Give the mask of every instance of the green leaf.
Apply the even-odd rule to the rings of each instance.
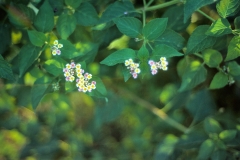
[[[97,43],[81,43],[81,46],[79,50],[78,51],[82,54],[83,54],[79,59],[78,57],[77,61],[86,61],[84,62],[89,63],[93,62],[98,52],[99,46],[99,44]]]
[[[153,55],[150,57],[154,60],[158,60],[162,57],[171,58],[169,57],[182,56],[184,55],[173,48],[164,44],[159,44],[161,45],[156,46],[153,51]]]
[[[205,63],[210,67],[212,68],[217,67],[218,67],[220,63],[221,63],[223,59],[221,53],[216,50],[211,49],[208,49],[204,50],[202,54],[203,54],[203,58]]]
[[[79,7],[82,2],[82,0],[65,0],[65,4],[69,6],[70,6],[75,9]]]
[[[26,71],[37,59],[40,55],[41,48],[39,47],[34,46],[30,44],[28,44],[22,47],[18,56],[19,66],[19,71],[20,77],[23,76],[23,75]]]
[[[61,50],[61,56],[67,59],[72,59],[76,57],[83,56],[83,54],[77,51],[75,47],[70,41],[61,39],[60,41],[59,39],[59,43],[64,45],[63,46],[60,50]]]
[[[149,52],[145,46],[143,45],[140,49],[137,54],[137,56],[140,60],[140,61],[144,62],[145,61],[146,63],[149,57]]]
[[[232,140],[236,137],[237,133],[237,131],[235,130],[225,130],[219,133],[219,138],[223,140],[224,142],[228,142]]]
[[[28,31],[28,35],[31,43],[36,46],[40,47],[44,45],[42,44],[44,44],[46,40],[46,35],[45,37],[44,33],[33,30],[28,30],[27,33]]]
[[[208,139],[206,140],[201,144],[198,154],[197,159],[200,160],[204,160],[208,159],[211,155],[215,148],[215,145],[213,140],[212,139]]]
[[[223,130],[222,129],[219,123],[219,122],[214,119],[209,117],[210,118],[206,118],[204,121],[204,128],[206,132],[210,134],[211,133],[219,133]]]
[[[40,8],[38,13],[34,21],[34,25],[38,31],[42,32],[46,33],[44,32],[49,32],[53,29],[54,25],[54,14],[53,10],[50,5],[48,1],[49,0],[45,0],[41,7]]]
[[[207,30],[206,34],[210,36],[218,37],[223,35],[232,33],[231,26],[227,19],[221,18],[213,22],[209,29]]]
[[[86,3],[82,3],[76,10],[74,14],[76,18],[77,22],[77,24],[84,26],[92,26],[97,24],[99,20],[98,15],[95,9],[91,3],[85,2]]]
[[[154,45],[164,44],[169,46],[172,47],[177,50],[181,50],[185,45],[185,40],[181,35],[174,31],[170,29],[166,29],[161,36],[154,40]]]
[[[165,31],[167,24],[168,19],[166,18],[156,18],[152,20],[147,23],[144,27],[142,31],[143,35],[146,39],[150,40],[150,41],[155,39],[157,38]]]
[[[227,85],[228,83],[228,77],[225,73],[218,71],[220,72],[216,73],[212,80],[209,88],[212,89],[218,89],[223,87]]]
[[[226,160],[227,158],[227,152],[224,150],[217,150],[213,152],[211,156],[211,159],[214,160]]]
[[[238,0],[220,0],[216,6],[218,12],[220,16],[224,18],[235,15],[238,11],[240,5],[240,1]]]
[[[124,79],[124,80],[126,83],[131,76],[132,76],[129,69],[127,69],[127,68],[123,63],[122,68],[122,72]]]
[[[15,79],[13,73],[13,72],[9,63],[5,61],[1,54],[0,55],[0,78],[9,79],[7,80],[14,81]]]
[[[22,28],[28,28],[32,26],[32,22],[35,16],[35,14],[33,10],[25,5],[20,4],[16,4],[14,5],[10,5],[7,10],[8,14],[9,21],[16,26]]]
[[[191,95],[189,100],[187,104],[186,103],[186,107],[188,111],[192,116],[193,117],[193,121],[192,124],[194,124],[204,120],[207,116],[214,114],[216,111],[216,106],[211,95],[207,89],[203,89],[192,95]]]
[[[107,93],[107,91],[104,84],[100,78],[95,76],[93,76],[91,80],[91,81],[95,81],[96,83],[96,89],[91,91],[92,92],[87,93],[91,96],[100,97],[106,97]]]
[[[232,61],[228,63],[229,73],[233,76],[239,76],[240,74],[240,66],[236,61]]]
[[[125,61],[126,60],[131,59],[129,58],[133,59],[137,58],[136,57],[135,51],[129,48],[124,48],[126,49],[119,50],[111,54],[102,61],[101,60],[100,64],[104,64],[110,66],[116,65],[116,64],[120,63],[124,63]]]
[[[144,61],[140,63],[140,68],[142,77],[143,79],[145,75],[150,72],[150,68],[147,60]]]
[[[142,22],[139,20],[135,18],[131,17],[124,17],[122,18],[116,18],[114,21],[114,22],[117,26],[121,33],[122,33],[132,38],[136,38],[141,34],[142,30]]]
[[[120,17],[127,14],[135,11],[135,9],[133,5],[130,1],[117,1],[107,7],[105,11],[103,12],[101,17],[100,19],[100,23],[106,23],[111,21],[115,18]]]
[[[44,64],[43,67],[47,72],[55,76],[63,75],[63,68],[65,68],[65,66],[67,63],[66,61],[59,57],[54,57],[54,59],[47,60]]]
[[[185,4],[184,5],[184,22],[188,22],[187,21],[194,11],[195,11],[202,7],[213,3],[217,1],[215,0],[187,0]]]
[[[234,23],[235,29],[240,30],[240,16],[239,16],[234,19]]]
[[[199,26],[194,30],[189,39],[187,45],[187,49],[186,54],[191,54],[199,52],[204,50],[204,49],[212,47],[216,41],[216,38],[214,37],[209,36],[205,34],[209,27],[208,25],[202,25],[200,26]]]
[[[227,61],[232,60],[240,56],[240,37],[238,36],[234,36],[230,42],[228,47],[228,51],[225,61]]]
[[[40,78],[35,81],[32,89],[31,92],[32,98],[31,96],[32,106],[35,111],[39,103],[46,93],[49,93],[51,91],[50,87],[49,87],[52,81],[52,79],[46,76]]]
[[[10,32],[11,34],[10,29],[11,29],[8,25],[4,24],[0,24],[0,37],[5,40],[1,42],[0,45],[0,54],[4,53],[9,47],[11,43],[11,36]]]
[[[73,15],[63,14],[59,16],[56,27],[58,32],[62,39],[67,39],[74,31],[76,27],[77,21],[76,23],[76,19]]]

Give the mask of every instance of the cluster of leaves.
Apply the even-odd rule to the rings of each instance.
[[[16,0],[10,0],[1,4],[3,13],[7,16],[2,20],[0,32],[4,40],[0,45],[0,76],[3,80],[0,83],[6,89],[1,89],[0,110],[1,115],[8,114],[2,120],[1,127],[5,128],[5,133],[0,137],[3,144],[7,143],[5,139],[8,132],[21,137],[16,142],[16,150],[22,149],[18,156],[9,154],[8,148],[0,153],[0,158],[11,156],[23,158],[30,157],[51,159],[65,157],[78,158],[96,158],[147,159],[154,157],[158,159],[235,159],[240,157],[240,135],[239,110],[235,111],[239,96],[240,66],[237,61],[240,56],[240,16],[238,17],[240,5],[240,0],[188,0],[184,1],[178,0],[167,1],[161,4],[152,0],[135,3],[128,0],[115,1],[107,0],[88,1],[80,0],[41,0],[37,1],[29,0],[20,1]],[[85,94],[77,92],[76,84],[65,81],[63,70],[72,60],[81,66],[85,70],[89,70],[93,75],[92,79],[96,84],[96,89]],[[160,96],[160,104],[163,112],[170,117],[169,121],[163,116],[159,115],[160,121],[140,109],[127,108],[125,104],[132,105],[132,100],[141,105],[137,98],[142,96],[150,102],[156,103],[156,97]],[[151,75],[151,66],[148,61],[158,61],[164,56],[168,61],[168,71],[159,71],[155,76]],[[130,59],[139,64],[141,81],[130,79],[131,73],[124,63]],[[60,55],[52,56],[51,49],[56,39],[62,46]],[[136,95],[118,94],[113,92],[121,88],[128,88]],[[24,114],[18,114],[13,110],[19,106],[24,106],[17,110],[22,113],[27,112],[27,108],[34,112],[24,118]],[[116,38],[121,47],[113,51],[108,49]],[[117,137],[109,128],[116,126],[122,128]],[[213,11],[216,20],[201,10],[201,8]],[[119,82],[117,86],[115,79],[119,78],[126,83]],[[154,15],[146,14],[153,10],[158,11]],[[122,132],[130,128],[134,132]],[[102,136],[98,137],[100,131],[104,132]],[[29,138],[29,143],[25,142],[25,137]],[[15,103],[10,99],[15,96]],[[89,117],[84,116],[84,109]],[[197,22],[193,22],[194,14]],[[101,79],[105,77],[105,85]],[[107,143],[101,142],[102,137]],[[144,127],[153,125],[150,129]],[[95,103],[89,96],[94,97]],[[132,124],[127,127],[126,122]],[[105,128],[109,133],[105,135]],[[104,145],[104,149],[97,145]],[[78,112],[82,113],[79,119]],[[198,20],[201,15],[203,20]],[[84,99],[88,99],[85,105]],[[157,125],[151,123],[157,121]],[[153,108],[151,111],[156,114]]]

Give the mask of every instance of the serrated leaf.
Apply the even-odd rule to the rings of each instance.
[[[137,53],[137,57],[141,60],[139,61],[143,61],[143,62],[148,60],[149,56],[149,52],[145,46],[143,45]]]
[[[218,37],[223,35],[232,33],[231,27],[230,24],[227,19],[221,18],[213,22],[209,29],[207,30],[206,34],[210,36]]]
[[[171,58],[169,57],[182,56],[184,55],[173,48],[164,44],[159,44],[161,45],[156,46],[153,51],[153,55],[150,57],[154,60],[158,60],[157,61],[162,57]]]
[[[204,50],[204,49],[212,47],[215,43],[217,38],[209,36],[205,34],[209,27],[208,25],[202,25],[200,26],[199,26],[194,30],[189,39],[187,45],[187,49],[186,54],[191,54],[199,52]]]
[[[65,4],[70,6],[75,9],[79,7],[79,6],[82,2],[82,0],[65,0]]]
[[[232,61],[228,63],[229,73],[233,76],[239,76],[240,74],[240,66],[236,61]]]
[[[56,27],[58,32],[62,39],[67,39],[74,31],[76,27],[77,21],[76,23],[76,19],[73,15],[63,14],[59,16]]]
[[[124,17],[122,18],[116,18],[114,21],[114,22],[117,26],[120,32],[132,38],[136,38],[141,34],[142,30],[142,22],[139,20],[133,17]]]
[[[142,31],[143,35],[146,39],[150,41],[155,39],[159,37],[165,30],[167,25],[168,19],[166,18],[156,18],[152,20],[147,23],[144,27]]]
[[[49,86],[52,82],[52,79],[46,76],[40,78],[35,81],[33,87],[31,91],[31,96],[32,94],[31,100],[33,109],[36,110],[37,107],[39,103],[46,93],[49,93],[51,91],[49,87]]]
[[[15,79],[13,73],[13,72],[9,63],[5,61],[3,57],[0,55],[0,78],[9,79],[7,80],[14,81]]]
[[[232,60],[240,56],[240,37],[238,36],[234,36],[230,42],[228,47],[228,51],[225,61],[227,61]]]
[[[184,5],[184,22],[188,22],[187,21],[194,11],[195,11],[202,7],[213,3],[217,1],[215,0],[187,0],[185,4]]]
[[[34,46],[30,44],[28,44],[22,47],[18,56],[19,66],[19,71],[20,77],[23,76],[23,75],[26,71],[37,59],[40,55],[41,48],[39,47]]]
[[[34,20],[34,25],[38,31],[43,32],[48,32],[52,30],[54,26],[54,14],[53,10],[50,5],[48,1],[49,0],[45,0],[41,7],[40,8],[38,13]]]
[[[61,44],[63,44],[63,47],[59,50],[61,50],[61,56],[67,59],[71,59],[81,56],[83,56],[83,54],[77,51],[75,47],[70,41],[61,39],[62,40],[57,41]]]
[[[215,145],[213,140],[212,139],[208,139],[204,141],[201,145],[198,153],[197,160],[204,160],[208,159],[211,155],[215,148]]]
[[[219,72],[215,74],[212,81],[211,82],[210,87],[208,88],[213,89],[218,89],[223,87],[227,85],[228,83],[228,77],[225,73],[221,72]]]
[[[207,72],[207,71],[204,67],[199,61],[193,61],[189,62],[188,66],[184,72],[182,78],[181,77],[182,81],[181,86],[179,90],[180,92],[184,91],[189,90],[195,87],[206,80]]]
[[[220,0],[216,6],[218,12],[221,17],[225,18],[236,14],[240,5],[240,1],[238,0]]]
[[[129,58],[133,59],[137,58],[136,57],[135,51],[129,48],[124,48],[126,49],[119,50],[111,54],[102,61],[101,60],[100,64],[104,64],[110,66],[116,65],[116,64],[120,63],[124,63],[125,61],[126,60],[131,59]]]
[[[218,67],[220,63],[221,63],[223,59],[221,53],[216,50],[211,49],[208,49],[204,50],[202,54],[203,54],[203,58],[205,63],[210,67],[212,68],[217,67]]]
[[[211,115],[216,112],[216,106],[211,95],[207,89],[203,89],[192,95],[191,96],[189,100],[186,105],[186,107],[189,113],[192,115],[193,119],[193,124],[197,123],[203,120],[208,116]]]
[[[28,30],[27,32],[31,43],[36,46],[40,47],[44,44],[46,40],[46,35],[45,37],[44,33],[36,31],[37,30]]]
[[[210,118],[206,118],[204,121],[204,128],[206,132],[210,134],[211,133],[220,133],[222,130],[222,128],[219,122],[214,119],[209,117]]]
[[[166,29],[161,36],[154,40],[154,43],[156,46],[160,44],[164,44],[169,46],[172,47],[177,50],[181,50],[185,45],[185,39],[180,35],[176,32],[170,29]]]
[[[56,58],[48,60],[44,63],[43,67],[47,72],[55,76],[58,76],[62,74],[63,76],[63,68],[65,68],[65,66],[67,63],[66,61],[59,57],[54,57]]]
[[[237,131],[235,130],[225,130],[219,133],[219,138],[225,142],[228,142],[235,138],[237,134]]]
[[[86,3],[82,3],[76,10],[74,14],[76,18],[77,22],[77,24],[84,26],[92,26],[97,24],[99,20],[98,15],[96,11],[96,10],[91,3],[85,2]]]
[[[240,16],[239,16],[234,19],[234,23],[235,29],[240,30]]]

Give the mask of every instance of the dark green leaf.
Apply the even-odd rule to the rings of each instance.
[[[8,25],[4,24],[0,24],[0,36],[3,40],[4,38],[4,41],[1,41],[0,46],[0,54],[4,53],[9,47],[11,42],[11,38],[10,29],[11,29]]]
[[[217,72],[219,73],[216,73],[212,80],[209,88],[212,89],[218,89],[223,87],[227,85],[228,83],[228,77],[225,73],[221,72]]]
[[[43,67],[47,72],[55,76],[58,76],[62,74],[63,76],[63,68],[65,68],[65,66],[67,63],[66,61],[59,57],[54,57],[56,58],[48,60],[44,63]]]
[[[31,91],[32,98],[31,96],[32,106],[35,111],[39,103],[46,93],[48,93],[52,90],[49,87],[50,83],[51,85],[52,79],[46,76],[43,77],[38,79],[34,82],[34,85]]]
[[[186,54],[191,54],[199,52],[204,50],[204,49],[212,47],[216,41],[216,38],[214,37],[209,36],[205,34],[209,27],[210,26],[204,25],[200,25],[202,26],[199,26],[194,30],[189,39],[187,45],[187,49]]]
[[[217,1],[215,0],[187,0],[185,4],[184,5],[184,22],[188,22],[187,21],[194,11],[195,11],[202,7],[213,3]]]
[[[44,34],[44,33],[33,30],[28,30],[27,33],[28,31],[28,35],[31,43],[36,46],[40,47],[45,43],[46,39],[46,38]]]
[[[53,10],[50,5],[48,1],[49,0],[45,0],[41,7],[40,8],[38,13],[34,21],[34,25],[38,31],[43,32],[48,32],[52,30],[54,26],[54,14]]]
[[[79,58],[76,60],[80,61],[86,61],[84,62],[89,63],[93,62],[98,52],[99,44],[95,43],[81,43],[82,46],[81,47],[78,51],[82,54],[84,54]]]
[[[228,63],[229,73],[233,76],[239,76],[240,74],[240,66],[236,61],[232,61]]]
[[[8,79],[9,80],[13,81],[15,80],[11,67],[9,63],[5,61],[3,57],[0,55],[0,78]]]
[[[212,68],[217,67],[218,67],[220,63],[221,63],[223,59],[221,53],[216,50],[211,49],[208,49],[204,50],[202,54],[203,54],[203,58],[205,63],[210,67]]]
[[[122,33],[132,38],[136,38],[141,35],[142,29],[142,25],[141,21],[135,18],[131,17],[124,17],[122,18],[116,18],[114,21],[114,22],[117,26],[121,33]]]
[[[100,97],[106,97],[107,93],[107,91],[104,84],[100,78],[95,76],[93,76],[91,80],[91,81],[95,81],[96,83],[96,89],[91,92],[87,93],[91,96]]]
[[[214,141],[212,139],[208,139],[206,140],[201,144],[198,155],[197,159],[200,160],[204,160],[208,159],[211,155],[215,148]]]
[[[164,57],[168,58],[178,56],[183,56],[183,54],[178,52],[178,51],[171,47],[164,44],[159,44],[161,45],[156,46],[153,51],[153,55],[150,57],[154,59],[152,60],[159,60],[160,57]]]
[[[230,42],[228,47],[228,51],[225,61],[227,61],[232,60],[240,56],[240,37],[238,36],[234,36]]]
[[[142,77],[143,79],[145,75],[150,72],[150,68],[147,60],[144,61],[143,60],[140,64],[140,68]]]
[[[73,15],[63,14],[59,16],[56,27],[58,32],[62,39],[67,39],[74,31],[76,27],[76,19]]]
[[[82,3],[76,10],[74,14],[76,18],[77,22],[77,24],[85,26],[92,26],[97,24],[99,20],[98,15],[95,9],[91,3],[85,2],[86,3]]]
[[[75,9],[78,7],[79,7],[79,6],[82,2],[84,0],[65,0],[65,4],[70,6]]]
[[[219,133],[219,138],[225,142],[228,142],[235,138],[237,134],[237,131],[235,130],[225,130]]]
[[[154,40],[154,43],[155,45],[164,44],[169,46],[172,47],[177,50],[181,50],[185,45],[185,40],[181,35],[174,31],[169,29],[166,29],[161,36]]]
[[[132,76],[129,69],[123,64],[122,67],[122,72],[124,79],[124,80],[126,83],[131,76]]]
[[[206,132],[210,134],[211,133],[219,133],[223,130],[222,129],[219,122],[212,118],[206,118],[204,121],[204,128]]]
[[[120,63],[124,63],[125,61],[126,60],[131,59],[129,58],[133,59],[137,58],[136,57],[135,51],[129,48],[124,48],[126,49],[119,50],[111,54],[102,61],[99,63],[104,64],[110,66],[116,65],[116,64]]]
[[[213,152],[211,156],[211,159],[214,160],[226,160],[227,156],[227,152],[224,150],[217,150]]]
[[[232,33],[231,27],[230,24],[227,19],[221,18],[213,22],[209,29],[207,30],[206,34],[210,36],[218,37],[223,35]]]
[[[63,47],[59,50],[61,50],[61,56],[67,59],[72,59],[76,57],[82,56],[83,54],[77,51],[75,47],[70,41],[66,40],[62,40],[64,39],[58,41],[60,42],[58,43],[63,44]]]
[[[235,29],[240,30],[240,16],[239,16],[234,19],[234,23]]]
[[[239,0],[220,0],[216,6],[218,12],[221,17],[225,18],[236,14],[239,8],[240,2]]]
[[[155,39],[159,37],[165,30],[167,25],[168,19],[166,18],[156,18],[152,20],[147,23],[144,27],[142,31],[143,35],[146,39],[150,41]]]
[[[140,61],[144,62],[145,61],[146,63],[149,57],[149,53],[146,47],[143,45],[140,49],[137,54],[137,56],[140,60]]]
[[[20,76],[24,76],[23,75],[26,71],[37,59],[40,55],[41,48],[34,46],[30,44],[28,44],[22,47],[18,56],[19,66],[19,70]]]

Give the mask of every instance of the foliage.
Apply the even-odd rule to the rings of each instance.
[[[0,45],[0,140],[3,147],[0,151],[0,159],[150,159],[172,160],[179,159],[217,160],[240,159],[240,111],[239,107],[240,85],[240,21],[240,0],[165,0],[160,1],[148,0],[139,1],[121,0],[116,1],[108,0],[8,0],[0,1],[1,11],[0,35],[2,39]]]

